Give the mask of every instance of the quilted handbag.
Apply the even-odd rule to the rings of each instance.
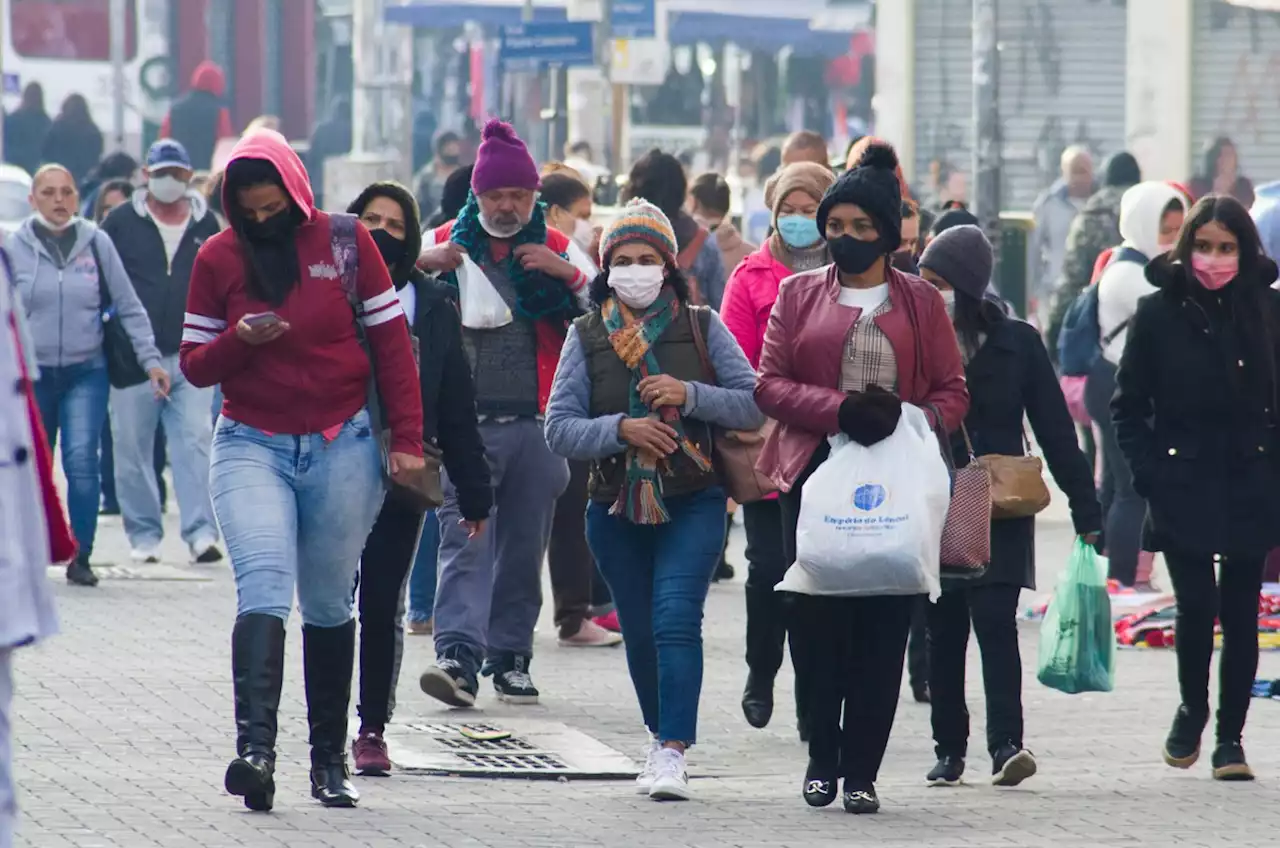
[[[941,541],[941,562],[944,576],[963,579],[972,579],[985,573],[991,559],[992,478],[989,468],[976,458],[966,427],[961,428],[969,459],[968,465],[956,469],[950,453],[944,446],[943,454],[952,470],[952,494]]]

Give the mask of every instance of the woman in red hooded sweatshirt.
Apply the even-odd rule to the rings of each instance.
[[[310,730],[312,795],[326,806],[351,807],[358,801],[345,760],[348,706],[354,658],[353,584],[360,553],[385,495],[379,439],[366,404],[372,367],[390,435],[388,463],[393,480],[404,482],[423,467],[421,396],[405,317],[375,242],[361,223],[317,210],[305,167],[280,134],[264,130],[239,141],[226,168],[222,203],[230,226],[201,247],[192,273],[180,356],[184,373],[195,386],[221,384],[224,400],[212,443],[210,489],[216,515],[226,540],[237,585],[238,605],[232,643],[238,757],[226,769],[225,788],[253,810],[269,810],[273,805],[276,717],[282,682],[285,628],[296,585],[303,624],[304,671]],[[344,280],[355,288],[349,300]]]

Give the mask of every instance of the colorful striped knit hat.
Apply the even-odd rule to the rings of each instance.
[[[640,240],[656,249],[668,265],[676,265],[677,243],[672,225],[667,216],[655,205],[642,198],[635,198],[625,205],[621,213],[608,226],[602,234],[599,248],[601,265],[606,268],[609,264],[609,257],[614,248],[624,243]]]

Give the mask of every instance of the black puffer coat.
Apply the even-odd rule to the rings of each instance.
[[[996,325],[965,369],[971,405],[964,422],[977,455],[998,454],[1014,456],[1024,454],[1024,418],[1028,421],[1054,480],[1068,497],[1075,532],[1082,535],[1101,531],[1102,523],[1092,473],[1077,443],[1075,428],[1040,334],[1028,324],[1010,317]],[[993,520],[991,539],[992,560],[984,577],[955,585],[1000,584],[1035,588],[1035,518]],[[967,464],[968,457],[961,433],[955,433],[952,442],[957,468]]]
[[[1280,544],[1280,475],[1277,471],[1277,431],[1276,376],[1280,355],[1280,294],[1268,288],[1278,277],[1275,263],[1263,257],[1258,268],[1213,294],[1190,280],[1180,265],[1163,256],[1148,264],[1147,279],[1161,290],[1142,299],[1129,328],[1127,342],[1117,376],[1118,388],[1112,406],[1117,438],[1133,472],[1135,488],[1149,503],[1143,545],[1148,550],[1200,555],[1260,556]]]

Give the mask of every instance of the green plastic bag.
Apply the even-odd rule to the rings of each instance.
[[[1066,571],[1058,583],[1041,625],[1039,648],[1038,679],[1043,685],[1070,694],[1094,691],[1110,692],[1114,683],[1115,636],[1106,581],[1105,563],[1086,542],[1078,538]]]

